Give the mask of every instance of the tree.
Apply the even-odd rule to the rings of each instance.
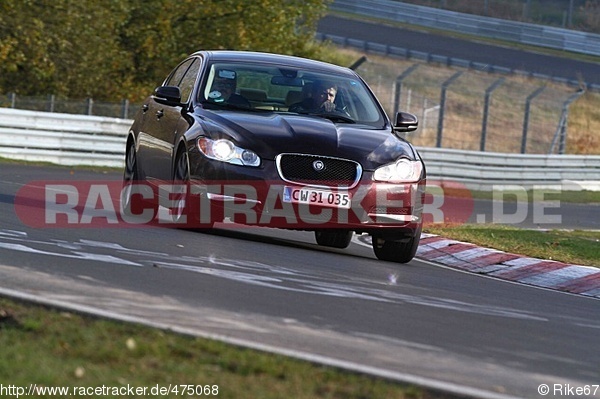
[[[114,79],[121,79],[129,59],[121,49],[118,35],[126,13],[126,5],[117,0],[78,2],[70,0],[55,0],[51,2],[26,0],[9,0],[2,4],[2,10],[0,34],[4,58],[1,63],[2,76],[0,84],[3,91],[13,91],[24,95],[50,94],[78,97],[86,97],[104,93],[104,97],[109,97],[119,91],[114,84]]]
[[[37,92],[38,90],[45,91],[54,89],[49,83],[49,79],[55,72],[55,67],[49,57],[50,38],[44,34],[44,25],[43,20],[29,13],[22,12],[23,9],[30,9],[34,6],[32,1],[6,0],[0,3],[0,87],[4,89],[20,89],[20,91],[28,94]]]
[[[101,101],[127,97],[134,101],[141,99],[152,88],[161,82],[172,67],[189,54],[200,49],[233,49],[275,52],[310,57],[317,57],[320,49],[313,41],[316,24],[325,11],[329,0],[193,0],[89,0],[85,1],[63,0],[3,0],[0,4],[0,92],[15,92],[25,95],[42,95],[53,94],[74,98],[92,97]]]

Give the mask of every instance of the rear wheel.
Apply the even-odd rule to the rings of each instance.
[[[375,256],[380,260],[389,261],[399,263],[407,263],[413,259],[417,251],[420,240],[421,229],[420,226],[414,234],[405,238],[392,240],[377,236],[376,235],[372,237],[372,246]]]
[[[124,173],[123,177],[124,183],[135,181],[139,180],[139,177],[137,169],[137,158],[135,146],[133,142],[131,142],[128,147],[126,152]]]
[[[125,166],[123,177],[123,187],[121,200],[123,209],[130,212],[132,204],[132,197],[134,188],[133,186],[139,179],[137,168],[137,158],[134,144],[132,141],[126,149]]]
[[[353,232],[348,230],[337,230],[334,229],[330,230],[319,230],[315,231],[315,238],[318,245],[342,249],[348,247],[350,243],[352,238]]]

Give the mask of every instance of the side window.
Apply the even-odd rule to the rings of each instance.
[[[180,64],[171,74],[167,79],[164,84],[166,86],[179,86],[180,82],[190,65],[193,61],[193,59],[189,59]]]
[[[179,86],[181,90],[181,101],[185,103],[189,101],[190,96],[193,90],[196,79],[200,66],[200,60],[196,58],[183,77],[180,82]]]

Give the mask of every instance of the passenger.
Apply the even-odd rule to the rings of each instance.
[[[216,102],[225,102],[225,103],[243,107],[250,108],[250,102],[244,97],[236,93],[237,79],[235,71],[224,70],[220,70],[213,81],[209,95],[209,98]]]

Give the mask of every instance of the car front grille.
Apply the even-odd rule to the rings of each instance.
[[[354,161],[332,157],[302,154],[279,154],[276,159],[277,167],[280,177],[285,181],[297,184],[344,188],[351,188],[355,186],[361,178],[362,168],[360,164]]]

